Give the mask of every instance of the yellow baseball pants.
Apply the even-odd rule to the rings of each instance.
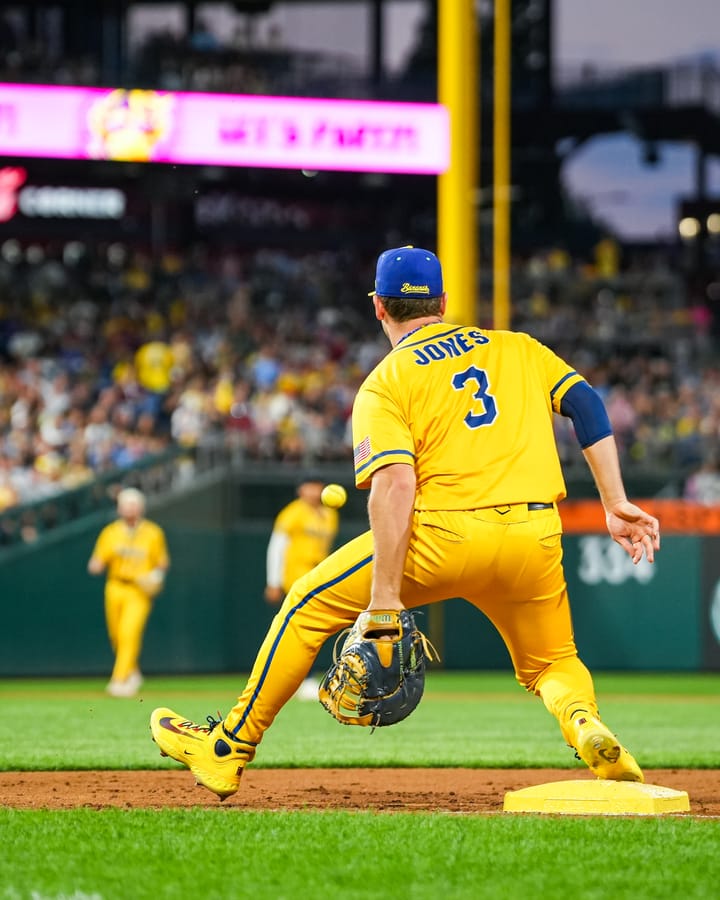
[[[112,674],[112,680],[122,682],[131,674],[139,668],[139,660],[145,628],[152,606],[152,601],[147,595],[134,585],[111,580],[106,583],[105,594],[105,607],[106,623],[110,642],[115,658]]]
[[[465,598],[489,618],[505,640],[519,684],[540,696],[548,710],[557,718],[565,740],[571,713],[580,707],[598,715],[592,677],[578,657],[574,641],[566,583],[562,567],[561,522],[556,507],[529,511],[527,503],[472,511],[415,512],[401,595],[407,609],[457,597]],[[373,559],[372,534],[368,531],[347,543],[294,584],[268,630],[243,693],[224,721],[226,729],[245,745],[249,762],[265,731],[309,671],[324,641],[352,623],[369,602]]]

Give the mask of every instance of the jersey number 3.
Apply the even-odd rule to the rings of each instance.
[[[497,407],[494,396],[488,393],[488,379],[485,371],[474,366],[470,367],[464,371],[455,374],[452,379],[452,385],[455,390],[462,390],[468,382],[474,382],[479,386],[473,395],[473,399],[481,402],[484,410],[481,414],[470,411],[464,417],[465,424],[472,429],[492,424],[497,416]]]

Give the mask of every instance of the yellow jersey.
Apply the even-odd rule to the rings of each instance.
[[[288,591],[294,581],[308,572],[328,555],[338,530],[339,518],[337,511],[323,506],[316,508],[298,497],[283,508],[277,516],[272,531],[280,531],[288,538],[282,575],[283,590]]]
[[[416,510],[465,510],[527,502],[548,502],[563,499],[566,490],[554,437],[552,418],[569,387],[585,379],[542,343],[523,333],[432,323],[409,332],[366,377],[355,398],[352,419],[356,486],[368,488],[373,472],[390,463],[407,463],[415,467],[417,481]]]
[[[107,568],[108,579],[132,582],[156,568],[167,568],[169,560],[164,532],[158,524],[143,518],[135,528],[130,528],[121,518],[104,527],[97,539],[92,556],[99,558]]]
[[[144,344],[137,350],[134,360],[138,381],[143,388],[156,393],[164,393],[168,391],[172,382],[172,370],[174,362],[173,352],[169,345],[162,341],[151,341]]]

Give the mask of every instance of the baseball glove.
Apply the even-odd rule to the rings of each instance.
[[[391,725],[407,717],[417,706],[423,696],[426,661],[432,661],[436,652],[426,637],[416,627],[412,613],[407,610],[374,610],[361,613],[353,627],[341,633],[336,641],[333,664],[323,678],[319,688],[319,699],[327,711],[343,724],[380,726]],[[347,634],[341,653],[337,653],[338,643]]]

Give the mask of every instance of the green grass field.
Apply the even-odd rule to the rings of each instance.
[[[26,811],[5,808],[0,797],[0,900],[167,898],[199,895],[209,898],[415,898],[649,898],[717,898],[720,894],[720,821],[695,819],[689,816],[622,818],[351,812],[245,812],[240,804],[215,809]],[[292,701],[282,710],[258,752],[255,767],[366,766],[566,767],[577,764],[539,700],[524,693],[507,673],[429,673],[424,700],[411,718],[393,728],[370,730],[340,727],[319,705]],[[152,708],[164,704],[201,721],[209,713],[228,710],[243,684],[242,675],[186,678],[150,678],[139,699],[118,701],[105,697],[101,679],[0,681],[0,767],[3,771],[178,767],[160,757],[147,728]],[[602,715],[646,767],[720,768],[720,676],[695,674],[599,674],[595,678]]]

